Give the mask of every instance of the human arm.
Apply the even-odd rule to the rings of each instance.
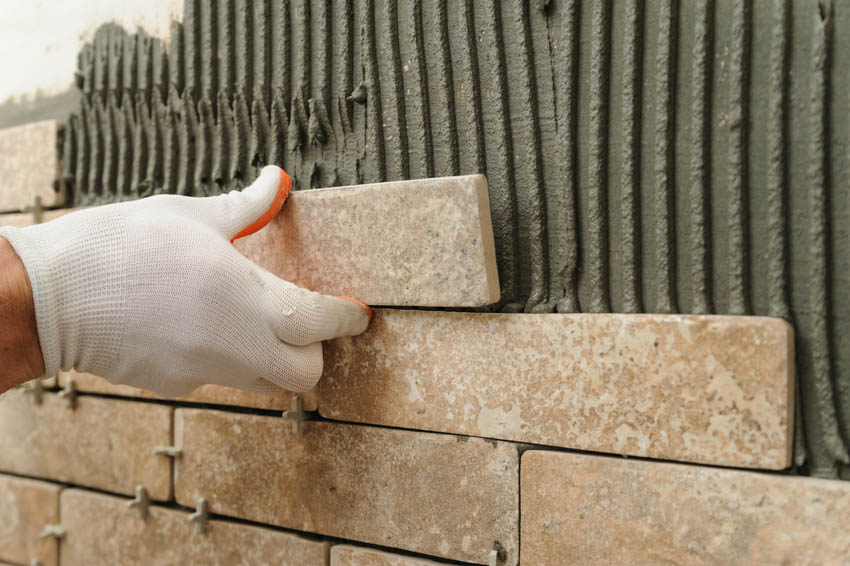
[[[0,374],[0,394],[18,385],[44,374],[44,365],[37,333],[31,287],[23,263],[7,240],[0,238],[0,367],[4,368]]]

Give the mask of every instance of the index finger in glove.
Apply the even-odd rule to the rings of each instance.
[[[265,271],[265,287],[270,295],[267,302],[272,310],[268,313],[279,339],[284,342],[295,345],[304,345],[337,337],[358,335],[367,329],[372,317],[372,310],[362,302],[349,298],[324,295],[298,287],[291,283],[281,280]]]

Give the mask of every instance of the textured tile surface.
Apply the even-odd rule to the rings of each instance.
[[[135,510],[128,510],[126,499],[78,490],[65,490],[61,497],[62,524],[68,530],[61,546],[61,566],[77,566],[114,565],[131,566],[196,564],[214,566],[248,565],[325,566],[328,543],[309,540],[290,534],[259,527],[218,520],[209,521],[203,534],[196,533],[194,525],[187,520],[187,512],[151,505],[147,520],[142,520]]]
[[[250,258],[282,278],[326,294],[350,296],[372,305],[411,306],[480,306],[498,301],[499,290],[486,181],[482,175],[373,184],[292,193],[279,214],[265,229],[236,242],[236,247]]]
[[[525,453],[522,460],[522,563],[537,566],[632,564],[668,564],[687,565],[744,564],[845,565],[850,563],[850,530],[846,527],[850,512],[850,484],[844,482],[676,464],[628,460],[588,455],[533,451]]]
[[[24,207],[32,205],[36,196],[41,197],[43,207],[60,205],[64,202],[63,193],[54,191],[53,184],[60,177],[57,147],[57,121],[48,120],[0,130],[0,211],[20,210]]]
[[[201,403],[239,406],[271,410],[289,410],[294,393],[283,391],[274,395],[268,395],[253,393],[216,385],[204,385],[191,393],[178,399],[183,401]],[[60,373],[60,386],[64,386],[68,379],[73,379],[77,388],[81,391],[140,398],[153,399],[159,399],[156,395],[148,391],[125,385],[114,385],[102,378],[90,374],[73,371]],[[317,407],[317,391],[314,389],[300,394],[303,400],[303,408],[307,411],[314,411]]]
[[[507,566],[516,564],[518,543],[518,458],[515,446],[481,439],[322,422],[305,422],[303,436],[292,435],[290,423],[280,418],[191,409],[175,410],[175,437],[184,454],[175,463],[175,492],[178,503],[192,506],[198,497],[207,497],[212,512],[294,529],[366,542],[469,562],[486,563],[488,551],[497,540],[508,550]]]
[[[325,374],[319,384],[320,414],[333,419],[482,436],[604,452],[736,466],[777,469],[788,467],[790,458],[793,363],[792,330],[785,322],[769,318],[631,315],[482,314],[379,310],[369,330],[359,337],[332,341],[326,345]]]
[[[21,389],[14,389],[0,398],[0,470],[52,479],[132,495],[137,484],[145,485],[152,498],[166,500],[170,492],[170,463],[168,457],[151,454],[155,446],[171,444],[172,408],[155,404],[87,397],[78,397],[76,410],[69,409],[66,401],[55,394],[44,394],[41,405],[34,405]]]
[[[57,523],[59,518],[59,486],[45,482],[8,476],[0,474],[0,562],[6,561],[21,564],[29,564],[32,559],[39,559],[44,566],[55,566],[57,562],[57,544],[54,538],[42,539],[39,536],[44,525]]]
[[[370,549],[346,545],[336,545],[331,548],[330,557],[330,566],[438,566],[448,563],[414,557],[406,556]]]

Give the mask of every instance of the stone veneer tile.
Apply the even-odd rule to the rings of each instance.
[[[0,130],[0,211],[20,210],[24,207],[32,205],[36,196],[41,197],[43,206],[58,206],[64,203],[64,192],[58,192],[53,189],[54,182],[60,178],[60,168],[57,147],[57,135],[58,123],[52,119]]]
[[[324,376],[319,384],[319,411],[324,418],[472,435],[603,452],[744,467],[779,469],[789,466],[792,431],[793,337],[791,327],[782,320],[756,317],[654,315],[550,314],[480,314],[378,309],[370,328],[360,337],[339,339],[326,344]]]
[[[533,451],[525,453],[522,460],[522,564],[538,566],[629,564],[666,564],[689,565],[744,564],[847,565],[850,561],[850,483],[839,481],[577,454]]]
[[[448,563],[389,553],[372,549],[346,545],[336,545],[331,548],[330,557],[330,566],[440,566]]]
[[[67,533],[61,544],[61,566],[80,566],[113,565],[130,566],[199,564],[207,566],[253,565],[270,564],[288,566],[323,566],[327,565],[328,543],[308,539],[291,534],[260,527],[219,520],[208,520],[204,533],[195,533],[195,526],[187,520],[188,513],[155,505],[149,508],[149,516],[143,521],[135,510],[128,509],[126,499],[80,490],[70,489],[62,492],[61,501],[62,524]]]
[[[293,435],[289,421],[279,418],[196,409],[176,409],[174,438],[183,451],[175,466],[175,496],[178,503],[192,507],[199,496],[207,498],[212,512],[304,531],[371,543],[452,559],[486,564],[489,551],[497,540],[509,551],[506,566],[516,565],[518,544],[518,456],[516,447],[506,443],[464,437],[322,422],[306,422],[303,436]]]
[[[351,296],[373,305],[418,306],[481,306],[499,301],[499,288],[486,179],[482,174],[293,192],[279,214],[265,229],[236,242],[237,249],[273,273],[298,285],[327,294]]]
[[[145,485],[153,499],[165,500],[169,498],[171,482],[169,457],[153,455],[154,446],[171,444],[172,410],[169,406],[81,396],[77,400],[77,408],[71,411],[66,400],[53,393],[44,394],[41,405],[36,405],[18,388],[0,397],[0,470],[52,479],[132,495],[137,484]]]
[[[44,566],[55,566],[57,562],[57,544],[54,538],[42,539],[39,536],[44,525],[57,523],[59,518],[59,496],[60,486],[46,482],[9,476],[0,474],[0,562],[6,561],[29,565],[32,559],[39,559]]]
[[[176,399],[189,402],[239,406],[260,409],[285,411],[291,409],[291,401],[295,393],[286,391],[273,395],[268,395],[243,391],[227,387],[209,384],[201,387],[189,394]],[[86,392],[152,399],[160,399],[154,393],[130,386],[124,385],[115,385],[100,377],[90,374],[73,371],[60,372],[59,385],[64,387],[68,379],[72,379],[78,390]],[[300,394],[303,400],[303,410],[308,411],[315,411],[317,407],[317,393],[316,388]]]

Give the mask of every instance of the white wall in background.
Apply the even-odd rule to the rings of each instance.
[[[171,19],[183,20],[183,0],[0,0],[0,104],[10,98],[26,100],[38,94],[50,95],[65,91],[72,86],[77,54],[81,46],[92,38],[95,31],[102,23],[112,21],[133,32],[140,26],[150,35],[168,39]]]

